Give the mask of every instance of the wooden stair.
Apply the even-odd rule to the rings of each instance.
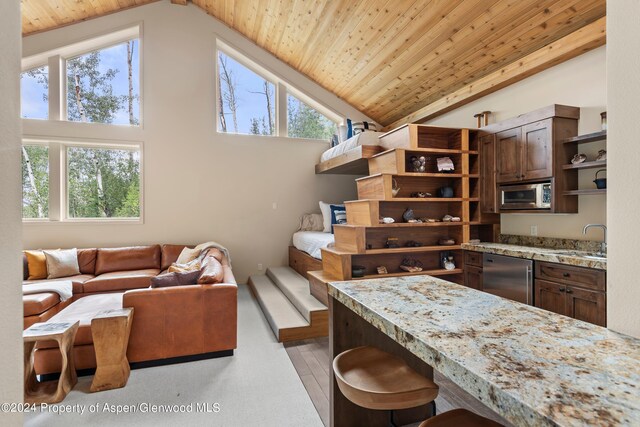
[[[308,275],[311,294],[327,304],[327,283],[332,281],[353,280],[420,275],[444,276],[447,280],[464,283],[464,261],[460,244],[475,239],[493,242],[499,231],[499,216],[483,214],[480,207],[480,182],[479,136],[477,132],[469,129],[450,129],[410,124],[389,132],[381,137],[381,145],[391,148],[368,159],[370,175],[356,180],[358,199],[346,202],[347,224],[334,226],[335,247],[322,249],[322,271],[310,271]],[[436,222],[408,223],[403,221],[403,214],[410,207],[417,218],[440,220],[446,215],[460,217],[460,222]],[[454,171],[447,173],[438,172],[436,159],[440,157],[450,157],[454,165]],[[424,270],[417,272],[408,272],[399,268],[406,257],[420,262]],[[425,156],[425,172],[415,172],[410,161],[412,156]],[[441,267],[441,258],[445,253],[454,258],[455,268],[449,271]],[[453,188],[453,198],[438,197],[438,190],[445,186]],[[354,266],[364,267],[364,277],[354,278],[351,271]],[[395,238],[400,247],[386,248],[388,238]],[[394,218],[393,224],[380,224],[380,217]],[[417,192],[431,193],[427,198],[410,197]],[[440,240],[454,239],[452,245],[440,245]],[[378,267],[386,267],[387,274],[378,274]],[[412,242],[419,242],[420,246],[406,246]]]
[[[328,335],[328,308],[322,303],[309,293],[309,283],[306,279],[289,267],[276,267],[267,269],[267,275],[254,275],[249,278],[248,283],[253,295],[257,300],[264,314],[278,341],[283,342],[326,336]]]

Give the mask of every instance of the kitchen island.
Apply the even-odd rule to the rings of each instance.
[[[471,289],[429,276],[412,276],[330,283],[330,350],[333,357],[346,349],[364,345],[373,345],[404,358],[409,365],[429,378],[434,368],[516,426],[588,426],[640,425],[640,340],[593,325]],[[357,407],[344,399],[332,378],[331,391],[331,421],[333,426],[384,426],[388,420],[384,414]],[[418,411],[402,414],[405,422],[418,421],[421,415]]]

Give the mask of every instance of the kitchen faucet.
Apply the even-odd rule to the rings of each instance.
[[[607,247],[607,228],[605,225],[601,224],[587,224],[583,229],[583,234],[586,234],[587,230],[592,227],[599,227],[603,229],[604,235],[604,239],[602,243],[601,242],[601,247],[600,251],[597,255],[601,256],[605,256],[606,255]]]

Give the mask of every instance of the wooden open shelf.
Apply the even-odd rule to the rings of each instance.
[[[563,192],[563,195],[568,196],[592,195],[602,195],[606,194],[606,189],[579,189],[577,190],[572,190]]]
[[[388,248],[380,249],[370,249],[365,251],[365,254],[374,254],[397,253],[411,253],[428,252],[443,251],[460,250],[462,246],[458,245],[454,245],[450,246],[433,246],[411,247]]]
[[[562,168],[566,170],[584,169],[601,168],[606,168],[607,162],[606,160],[602,160],[600,161],[586,161],[582,163],[578,164],[571,164],[563,165]]]
[[[401,223],[381,224],[367,226],[370,228],[400,228],[409,227],[407,228],[416,227],[451,227],[467,225],[474,224],[467,222],[445,222],[423,223],[407,223],[399,222]]]
[[[577,189],[578,185],[578,170],[599,168],[606,169],[607,160],[602,160],[600,161],[592,161],[574,165],[574,164],[563,165],[562,169],[568,173],[565,176],[573,177],[573,185],[564,188],[577,188],[573,190],[564,190],[561,195],[568,196],[599,195],[606,195],[606,189]],[[563,144],[578,144],[599,141],[606,141],[607,135],[607,130],[597,132],[573,137],[562,140]]]
[[[380,137],[380,143],[387,150],[369,157],[369,176],[357,179],[358,199],[346,202],[347,224],[335,225],[335,247],[322,249],[322,274],[312,274],[315,285],[332,281],[351,280],[354,265],[364,268],[364,277],[352,280],[424,275],[447,276],[448,280],[463,283],[464,262],[461,244],[475,237],[489,242],[494,240],[497,216],[492,216],[488,224],[480,209],[480,178],[481,162],[477,132],[466,129],[453,129],[411,124],[403,126]],[[404,223],[403,212],[412,208],[415,218],[441,219],[446,215],[461,217],[461,222]],[[437,172],[438,157],[451,157],[455,170],[448,173]],[[424,269],[418,272],[406,272],[399,267],[408,259],[418,262]],[[425,172],[415,172],[410,159],[414,156],[425,156]],[[445,255],[453,258],[456,268],[452,270],[442,269],[442,259]],[[437,197],[441,187],[452,187],[454,197],[448,198]],[[432,197],[415,198],[410,195],[419,192],[431,193]],[[380,224],[380,217],[394,218],[393,224]],[[394,248],[385,247],[390,238],[400,247]],[[453,245],[438,245],[443,239],[452,239]],[[378,267],[385,267],[389,274],[377,274]],[[418,247],[408,246],[413,241],[424,245]],[[321,291],[323,286],[315,286]]]
[[[607,130],[602,130],[604,131],[600,131],[592,133],[573,137],[562,140],[562,143],[567,144],[575,144],[588,143],[598,141],[607,140]]]
[[[355,278],[351,280],[367,279],[371,279],[391,277],[415,276],[420,275],[440,276],[449,275],[462,274],[464,270],[458,268],[451,270],[440,269],[430,270],[425,270],[418,272],[401,272],[385,274],[381,274],[367,275],[361,278]]]

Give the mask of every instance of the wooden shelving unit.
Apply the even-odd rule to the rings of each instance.
[[[467,129],[449,129],[411,124],[382,135],[381,140],[388,147],[394,147],[369,158],[369,176],[357,179],[358,200],[346,202],[347,224],[335,226],[335,247],[322,250],[323,271],[312,272],[314,283],[355,279],[352,275],[353,266],[365,267],[364,279],[421,275],[446,276],[448,280],[463,284],[464,262],[460,244],[474,238],[491,241],[496,233],[499,220],[496,215],[488,219],[481,214],[479,204],[479,182],[480,162],[477,132]],[[409,208],[413,210],[416,218],[431,218],[441,221],[445,215],[460,217],[460,222],[431,222],[411,223],[403,221],[403,213]],[[437,169],[437,157],[451,157],[455,170],[451,173],[439,173]],[[424,269],[419,272],[409,272],[399,269],[404,258],[418,260]],[[426,158],[425,172],[415,172],[409,160],[413,156]],[[452,270],[443,269],[440,260],[444,251],[453,256],[456,268]],[[438,189],[445,186],[451,187],[454,193],[452,198],[438,197]],[[394,238],[400,248],[385,248],[388,238]],[[433,195],[427,198],[410,197],[415,192],[426,192]],[[389,224],[379,223],[381,217],[391,217],[396,222]],[[454,245],[439,245],[440,240],[454,239]],[[377,274],[377,267],[386,267],[388,274]],[[411,241],[421,243],[419,247],[407,246]]]
[[[566,164],[561,167],[566,174],[578,174],[578,170],[595,169],[606,169],[607,165],[607,160],[601,160],[599,161],[588,161],[578,164]],[[596,132],[584,135],[580,135],[562,140],[562,144],[581,144],[602,141],[606,141],[607,137],[607,130]],[[606,189],[589,188],[591,189],[574,189],[561,192],[565,196],[601,195],[606,195]],[[576,175],[574,179],[577,183],[577,175]]]
[[[607,130],[602,130],[604,131],[600,131],[588,134],[576,136],[575,137],[567,138],[561,141],[562,143],[567,144],[578,144],[594,142],[599,141],[606,140],[607,136]]]
[[[606,194],[606,189],[577,189],[579,190],[574,190],[566,191],[562,194],[569,196],[591,195],[602,195]]]
[[[583,169],[602,168],[606,168],[606,164],[607,164],[606,160],[603,160],[599,161],[586,161],[582,163],[578,164],[571,164],[563,165],[563,169],[568,170]]]

